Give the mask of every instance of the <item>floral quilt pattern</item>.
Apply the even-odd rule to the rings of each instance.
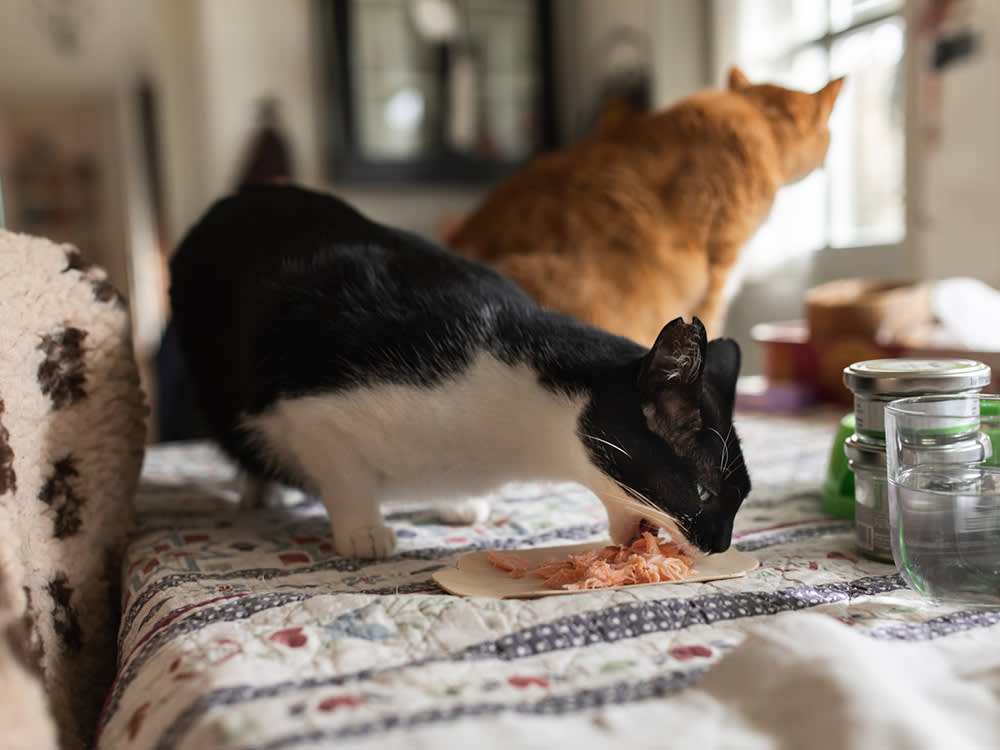
[[[489,521],[468,527],[443,525],[430,506],[397,504],[386,511],[399,539],[399,552],[384,562],[346,560],[334,554],[324,507],[309,497],[279,509],[238,512],[234,467],[207,443],[155,445],[148,452],[138,499],[140,522],[123,567],[123,613],[119,636],[119,672],[105,707],[98,739],[101,750],[214,750],[226,748],[447,747],[450,728],[481,724],[482,747],[507,747],[530,733],[533,721],[575,716],[598,743],[608,739],[607,718],[613,709],[655,726],[654,706],[689,686],[741,641],[747,625],[784,612],[807,610],[824,613],[880,639],[929,640],[992,629],[1000,622],[998,612],[930,605],[905,587],[892,566],[860,557],[854,546],[853,524],[822,513],[818,496],[839,415],[825,412],[810,418],[741,415],[738,422],[754,487],[737,520],[733,544],[761,560],[761,567],[742,579],[597,592],[532,600],[465,599],[448,595],[432,583],[431,574],[470,550],[529,547],[597,540],[606,535],[606,518],[599,500],[576,485],[536,483],[504,486],[493,495]]]

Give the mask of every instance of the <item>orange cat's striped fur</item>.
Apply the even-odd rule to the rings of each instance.
[[[663,111],[635,117],[610,130],[602,130],[568,150],[540,156],[503,183],[464,221],[449,242],[455,250],[490,264],[508,275],[542,306],[559,311],[644,344],[652,344],[665,321],[680,316],[701,318],[711,337],[719,335],[725,312],[723,288],[740,250],[767,217],[778,189],[807,175],[823,163],[830,140],[828,121],[843,80],[834,80],[814,94],[764,84],[754,85],[736,68],[731,69],[727,89],[698,92]]]

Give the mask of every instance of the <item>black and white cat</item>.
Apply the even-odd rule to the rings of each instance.
[[[374,223],[334,197],[294,186],[252,186],[216,203],[186,235],[171,263],[171,302],[179,340],[207,422],[224,449],[254,478],[278,481],[319,493],[327,509],[338,554],[372,559],[392,554],[397,540],[380,513],[379,499],[416,498],[459,501],[458,516],[483,518],[488,509],[468,499],[510,480],[552,479],[578,482],[593,491],[607,507],[612,540],[627,544],[647,525],[662,527],[691,552],[721,552],[730,545],[734,516],[751,487],[731,418],[741,354],[735,341],[720,339],[708,342],[700,321],[667,323],[652,350],[540,308],[501,274],[408,233]]]

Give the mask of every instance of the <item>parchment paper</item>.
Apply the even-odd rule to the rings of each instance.
[[[477,551],[462,556],[454,567],[435,572],[432,578],[449,593],[469,597],[512,598],[535,598],[543,596],[585,593],[589,590],[553,590],[544,587],[544,581],[531,575],[530,571],[520,579],[511,578],[508,572],[493,566],[488,559],[489,551]],[[731,548],[726,552],[701,558],[696,561],[689,577],[676,581],[630,585],[630,587],[668,585],[690,582],[699,582],[740,577],[760,566],[759,561],[747,554]],[[532,567],[550,558],[565,559],[570,555],[589,549],[600,549],[610,544],[609,540],[582,544],[503,551],[516,553],[528,560]],[[613,590],[625,586],[616,586],[598,590]]]

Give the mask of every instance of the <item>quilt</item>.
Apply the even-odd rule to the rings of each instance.
[[[935,603],[906,588],[892,566],[864,558],[855,549],[853,523],[823,514],[818,497],[840,413],[823,411],[804,416],[738,415],[737,421],[754,488],[737,517],[733,546],[758,558],[762,566],[742,578],[589,592],[530,600],[455,597],[439,589],[430,576],[469,551],[569,544],[605,538],[606,518],[599,500],[576,484],[510,484],[495,491],[489,521],[477,526],[444,526],[428,506],[397,504],[386,511],[399,539],[399,553],[384,561],[354,561],[335,556],[323,505],[307,498],[278,509],[237,511],[234,467],[208,443],[162,444],[148,450],[137,500],[139,525],[125,559],[117,677],[107,699],[98,736],[100,750],[176,750],[460,747],[617,747],[628,741],[656,747],[907,747],[1000,747],[1000,609]]]

